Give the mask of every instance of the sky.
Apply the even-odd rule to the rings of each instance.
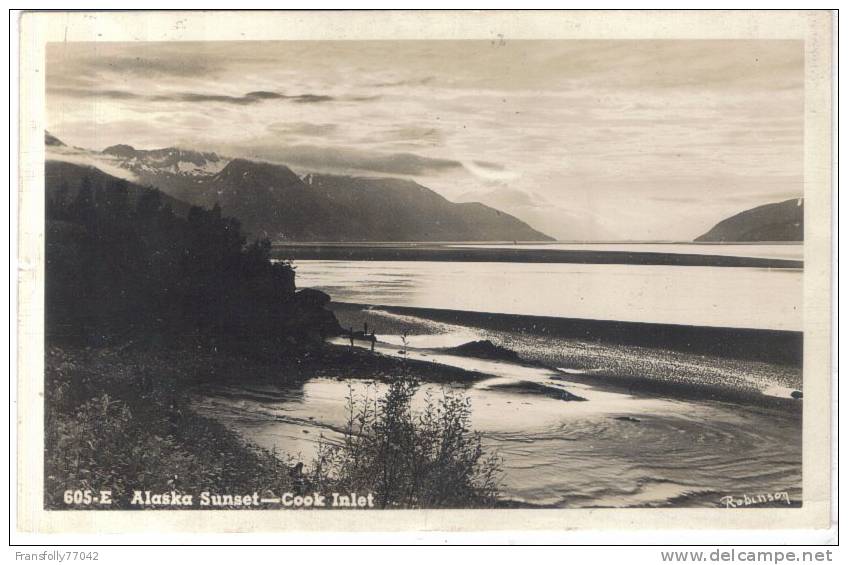
[[[692,240],[723,218],[753,206],[803,196],[804,52],[803,42],[764,40],[683,40],[429,41],[294,41],[276,42],[58,43],[48,45],[46,74],[48,130],[68,144],[95,150],[122,143],[145,149],[173,146],[286,164],[297,171],[411,178],[454,201],[481,201],[515,215],[547,234],[566,240]]]

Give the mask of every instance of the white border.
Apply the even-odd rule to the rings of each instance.
[[[404,14],[402,18],[394,18],[390,25],[377,25],[380,13],[319,14],[322,36],[354,38],[373,37],[375,31],[384,37],[421,37],[435,29],[433,36],[442,38],[487,37],[492,28],[509,30],[509,38],[569,37],[602,38],[621,37],[621,29],[627,30],[627,37],[709,37],[804,38],[820,56],[829,56],[829,27],[822,25],[821,18],[830,14],[794,12],[746,14],[740,12],[588,13],[562,15],[547,13],[518,22],[509,12],[474,14],[474,21],[451,25],[459,19],[455,12],[440,17],[432,14]],[[804,492],[816,496],[801,510],[791,510],[788,519],[777,518],[774,510],[746,510],[744,520],[720,510],[638,510],[632,518],[623,517],[632,511],[585,511],[569,510],[414,512],[414,517],[397,514],[384,520],[371,513],[367,524],[352,524],[371,530],[393,530],[413,526],[416,530],[465,528],[470,517],[476,527],[554,528],[559,531],[577,523],[582,527],[603,527],[612,524],[641,527],[683,527],[695,525],[689,519],[681,520],[682,513],[702,527],[720,520],[728,527],[790,527],[811,517],[819,527],[827,527],[831,521],[820,513],[830,500],[829,475],[811,468],[808,445],[817,446],[815,465],[828,471],[829,438],[828,410],[805,412]],[[805,375],[830,374],[828,349],[830,325],[830,253],[820,262],[808,249],[824,242],[829,250],[830,222],[810,222],[806,225],[816,224],[807,239],[808,253],[805,274],[805,313],[808,319],[807,340],[824,344],[810,365],[809,351],[805,351]],[[214,29],[217,40],[249,30],[251,38],[279,38],[282,27],[289,38],[315,37],[315,14],[286,15],[286,26],[272,24],[268,13],[259,18],[234,14],[190,14],[190,24],[178,34],[171,26],[157,25],[158,33],[148,28],[141,31],[139,39],[174,40],[205,38],[208,29]],[[807,147],[807,190],[821,193],[816,202],[810,202],[811,193],[806,194],[808,215],[816,218],[829,217],[829,157],[830,119],[819,110],[810,120],[809,110],[829,107],[831,70],[829,64],[822,64],[807,71],[808,90],[815,96],[808,99],[807,140],[820,140],[816,147]],[[41,375],[40,338],[26,323],[34,318],[40,290],[27,286],[28,276],[39,281],[40,256],[31,252],[38,247],[41,234],[25,230],[32,224],[21,224],[21,258],[19,312],[20,358],[29,360],[19,365],[20,374]],[[23,134],[21,169],[24,189],[37,186],[43,163],[42,111],[35,107],[43,103],[43,84],[39,79],[22,84]],[[80,14],[68,16],[74,40],[89,38],[100,40],[126,40],[131,24],[121,24],[134,15],[112,13],[85,23]],[[204,521],[203,530],[232,529],[234,519],[251,531],[260,528],[265,520],[241,513],[227,517],[219,512],[207,517],[191,510],[192,522]],[[27,523],[42,531],[67,526],[61,512],[44,521],[44,512],[30,505],[32,489],[23,489],[18,508]],[[112,512],[88,520],[75,511],[71,517],[77,527],[99,532],[111,530],[126,531]],[[22,387],[18,392],[28,418],[22,419],[23,438],[33,438],[31,423],[40,423],[43,412],[34,405],[31,387]],[[313,518],[300,514],[296,523],[276,518],[276,527],[327,529],[327,513],[315,513]],[[49,23],[36,22],[39,33],[24,36],[24,49],[28,52],[47,37],[57,37],[54,22],[63,15],[52,15]],[[22,191],[20,217],[42,217],[43,201],[34,189]],[[155,523],[139,524],[143,529],[179,529],[190,524],[171,510],[167,517],[155,512]],[[23,461],[40,461],[40,444],[21,442]],[[805,402],[814,403],[817,397],[805,381]],[[600,535],[608,544],[611,532],[583,532],[584,538]],[[634,532],[617,532],[614,539],[633,541]],[[828,406],[827,385],[818,399]],[[168,13],[156,17],[183,18],[186,14]],[[503,538],[503,534],[467,534],[475,536]],[[674,532],[677,539],[688,539],[688,532]],[[750,540],[759,534],[748,530],[743,536]],[[491,512],[504,513],[492,522]],[[371,535],[356,534],[359,541]],[[807,484],[820,477],[824,482]],[[519,530],[506,535],[524,535]],[[484,512],[490,516],[468,516]],[[811,81],[819,86],[810,91]],[[25,16],[41,20],[42,15]],[[300,534],[298,540],[313,536]],[[779,537],[790,541],[785,532]],[[204,25],[193,26],[200,19]]]

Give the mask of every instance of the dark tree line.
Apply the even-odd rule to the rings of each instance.
[[[128,190],[128,182],[116,179],[109,185],[94,185],[86,175],[73,188],[65,181],[46,199],[46,320],[48,337],[81,341],[93,346],[130,340],[177,341],[193,340],[205,346],[236,348],[263,342],[291,344],[321,334],[336,323],[331,314],[308,311],[313,304],[304,305],[295,295],[294,269],[286,263],[272,263],[269,259],[271,246],[267,238],[247,244],[236,219],[223,216],[217,204],[211,211],[193,206],[184,217],[175,213],[157,189]]]

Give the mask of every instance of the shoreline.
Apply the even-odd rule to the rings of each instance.
[[[607,264],[672,266],[777,268],[784,269],[803,269],[805,263],[799,260],[698,254],[596,250],[572,250],[448,247],[436,245],[401,245],[366,246],[353,244],[277,244],[272,246],[272,255],[275,259],[306,260],[373,261],[484,262]]]
[[[488,376],[432,361],[405,359],[329,343],[289,359],[193,351],[188,355],[185,347],[151,350],[142,347],[92,349],[49,343],[45,360],[50,392],[60,380],[77,379],[84,383],[85,392],[79,396],[83,406],[99,411],[103,395],[132,412],[131,422],[121,421],[118,413],[98,415],[99,436],[90,456],[94,458],[103,438],[117,438],[101,468],[84,458],[87,474],[83,480],[103,483],[106,476],[125,486],[123,492],[135,490],[199,492],[253,492],[278,494],[282,490],[296,490],[290,471],[299,462],[309,466],[311,461],[299,461],[290,454],[266,450],[210,417],[191,409],[190,398],[205,385],[268,382],[295,386],[314,377],[338,379],[370,379],[386,382],[399,375],[412,376],[427,382],[475,382]],[[45,507],[51,509],[71,509],[61,504],[61,493],[68,483],[81,480],[79,475],[67,476],[77,451],[91,434],[76,428],[76,437],[61,450],[45,458]],[[138,463],[142,484],[136,483],[136,475],[118,476],[108,466],[127,459],[140,448],[157,454]],[[45,400],[48,411],[62,423],[56,428],[66,433],[79,411],[79,405],[58,409],[51,391]],[[622,381],[599,375],[565,375],[564,379],[622,391]],[[776,400],[769,406],[744,403],[745,410],[759,410],[792,405],[798,410],[780,410],[788,418],[800,417],[801,402]],[[501,496],[494,505],[499,508],[543,508],[548,506]],[[656,391],[644,386],[629,392],[635,396],[675,393],[668,383],[657,383]],[[691,397],[709,401],[723,400],[698,389]],[[129,506],[125,504],[111,509],[159,510],[163,507]],[[176,486],[168,479],[179,475]],[[686,506],[693,501],[679,501]]]
[[[799,331],[676,325],[670,324],[549,317],[529,315],[492,313],[430,308],[360,304],[345,302],[331,302],[329,307],[336,313],[379,310],[401,315],[413,316],[442,323],[476,327],[489,330],[522,332],[560,339],[577,339],[593,342],[667,350],[698,355],[710,355],[738,360],[770,363],[798,368],[803,365],[803,332]]]
[[[86,510],[92,507],[63,504],[63,493],[70,485],[113,490],[112,504],[99,510],[164,510],[169,506],[131,505],[132,491],[195,493],[203,491],[222,493],[254,492],[273,497],[299,488],[291,473],[295,459],[292,454],[275,453],[254,444],[222,424],[191,409],[191,395],[204,386],[226,383],[265,382],[294,386],[316,376],[340,379],[370,379],[388,381],[397,376],[412,376],[430,382],[472,382],[485,377],[481,374],[422,361],[406,360],[325,344],[294,359],[273,359],[254,356],[197,351],[181,346],[154,350],[138,347],[106,347],[94,349],[49,340],[45,348],[45,411],[44,508],[50,510]],[[219,506],[211,509],[250,509],[244,505]]]
[[[622,330],[618,323],[612,323],[613,334],[595,331],[589,340],[583,330],[604,329],[606,322],[582,321],[573,328],[570,320],[423,309],[331,303],[330,307],[345,327],[360,326],[366,321],[378,336],[397,335],[407,330],[413,348],[415,337],[440,335],[465,341],[486,340],[517,353],[520,358],[519,365],[545,368],[558,374],[552,379],[590,385],[621,393],[701,401],[722,401],[749,407],[777,408],[788,414],[802,414],[803,400],[788,396],[791,391],[802,391],[801,365],[779,363],[788,348],[780,349],[777,356],[766,346],[764,356],[748,355],[748,359],[701,352],[681,347],[682,351],[672,350],[664,336],[673,334],[685,346],[693,331],[701,333],[696,339],[704,339],[704,333],[724,335],[724,340],[732,344],[738,330],[715,328],[694,328],[687,332],[676,327],[661,327],[658,334],[651,334],[648,328],[640,328],[633,335],[638,343],[615,343],[615,332]],[[783,339],[796,340],[800,351],[802,336],[766,331],[766,339],[761,345]],[[424,345],[416,348],[433,354],[448,353],[448,349]],[[754,341],[763,334],[755,330],[747,337]],[[775,386],[785,391],[782,395],[767,391]]]

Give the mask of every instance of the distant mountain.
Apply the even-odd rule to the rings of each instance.
[[[302,178],[286,166],[239,159],[231,159],[211,153],[175,148],[144,150],[121,144],[106,148],[99,155],[99,159],[126,170],[143,185],[153,186],[181,201],[209,208],[219,203],[224,214],[238,218],[247,233],[277,240],[323,241],[536,241],[553,239],[511,215],[477,202],[453,203],[433,191],[410,180],[391,178],[369,178],[316,174],[308,174]]]
[[[491,190],[478,190],[465,192],[455,199],[459,202],[479,202],[512,215],[559,240],[577,241],[594,240],[606,241],[618,239],[615,225],[611,225],[610,219],[599,213],[597,209],[588,208],[572,201],[565,205],[554,202],[535,192],[506,187],[499,187]]]
[[[696,242],[745,242],[768,241],[803,241],[803,227],[804,215],[803,198],[798,198],[776,203],[768,204],[744,211],[720,222],[706,233],[696,238]]]
[[[45,145],[50,146],[66,146],[63,142],[45,130]]]
[[[315,174],[309,174],[302,179],[286,166],[235,159],[207,182],[197,196],[205,206],[218,201],[224,213],[238,217],[249,232],[266,234],[273,239],[335,241],[475,241],[498,240],[550,240],[550,238],[512,216],[478,203],[453,203],[431,190],[412,181],[393,178],[368,178]]]
[[[139,174],[146,172],[167,173],[185,176],[199,176],[217,173],[227,164],[228,160],[220,157],[215,152],[200,152],[172,147],[152,150],[138,150],[129,145],[120,144],[107,147],[102,153],[124,159],[124,165],[127,169]]]
[[[392,241],[415,240],[423,241],[552,240],[549,236],[537,231],[513,216],[477,202],[457,203],[451,202],[435,192],[413,181],[394,178],[367,178],[331,175],[310,174],[303,179],[313,191],[344,210],[349,226],[361,235],[355,239]]]
[[[229,163],[229,159],[220,156],[213,152],[202,152],[172,147],[149,150],[141,150],[125,144],[109,146],[100,153],[115,160],[119,166],[131,172],[142,184],[154,186],[179,199],[195,203],[198,193],[204,190],[199,186],[219,172]]]

